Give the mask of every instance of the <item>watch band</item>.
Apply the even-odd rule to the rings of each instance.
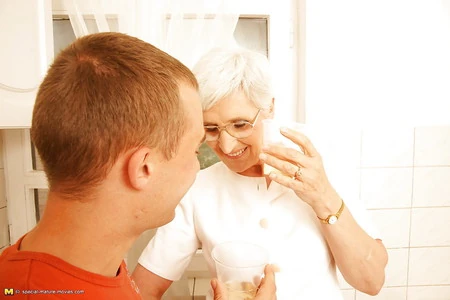
[[[344,203],[343,199],[341,199],[342,203],[341,202],[341,206],[336,214],[332,214],[327,217],[328,218],[323,219],[317,216],[317,217],[321,222],[325,224],[329,224],[331,225],[335,223],[336,223],[343,211],[345,207],[345,203]]]

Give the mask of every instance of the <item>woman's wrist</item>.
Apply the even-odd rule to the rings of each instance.
[[[322,201],[316,205],[313,209],[318,218],[323,219],[325,219],[330,215],[336,214],[339,210],[342,204],[342,200],[340,196],[336,193],[335,195],[327,197]]]

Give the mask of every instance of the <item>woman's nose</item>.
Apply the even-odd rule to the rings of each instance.
[[[219,146],[223,153],[228,154],[232,152],[238,142],[236,138],[232,136],[225,130],[223,130],[220,135],[219,138]]]

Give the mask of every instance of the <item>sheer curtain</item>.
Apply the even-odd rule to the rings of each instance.
[[[202,54],[214,47],[235,44],[233,34],[239,17],[236,0],[119,0],[115,1],[107,0],[63,0],[62,5],[68,14],[76,37],[97,32],[116,31],[132,35],[152,44],[175,57],[191,68]]]

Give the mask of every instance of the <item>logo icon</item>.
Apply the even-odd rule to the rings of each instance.
[[[14,295],[14,289],[12,288],[4,288],[4,295],[6,296],[10,296]]]

